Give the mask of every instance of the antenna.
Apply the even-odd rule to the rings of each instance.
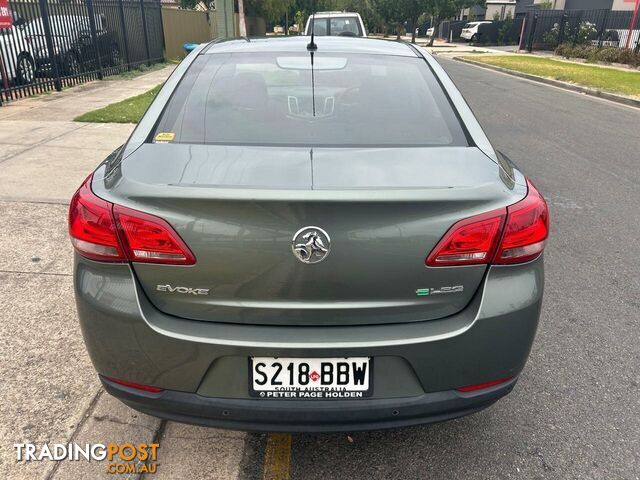
[[[312,6],[313,12],[311,18],[311,39],[307,47],[310,54],[311,67],[312,93],[312,102],[313,116],[316,117],[315,92],[315,83],[314,60],[314,55],[318,48],[317,44],[315,42],[315,22],[316,4],[316,0],[313,0],[313,4]]]
[[[309,43],[307,46],[307,50],[311,52],[315,52],[318,48],[317,44],[315,42],[315,22],[316,4],[316,0],[313,0],[313,2],[312,7],[313,11],[311,19],[311,38]],[[313,57],[312,59],[312,65],[313,63]]]

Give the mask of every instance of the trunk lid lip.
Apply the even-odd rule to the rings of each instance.
[[[164,197],[168,200],[184,197],[180,195],[185,191],[190,191],[189,199],[230,200],[253,202],[261,201],[270,202],[294,201],[335,203],[349,201],[365,203],[370,202],[391,202],[396,203],[438,200],[442,202],[464,202],[483,201],[492,199],[491,193],[495,193],[494,184],[487,183],[474,187],[457,187],[408,189],[353,189],[349,190],[329,189],[304,190],[296,189],[281,189],[223,188],[217,187],[213,189],[207,186],[161,185],[161,187],[171,187]],[[120,183],[121,191],[115,194],[112,188],[105,188],[101,175],[95,175],[92,186],[97,196],[113,203],[157,215],[157,210],[147,210],[144,204],[146,199],[153,198],[157,190],[153,188],[142,188],[136,193],[130,190],[142,185],[126,181]],[[507,206],[519,202],[526,194],[526,189],[518,184],[516,189],[507,198],[503,198],[497,207]],[[502,203],[505,199],[509,203]],[[461,193],[465,198],[460,198]]]
[[[180,145],[156,145],[148,144],[121,162],[121,150],[113,153],[95,172],[93,184],[94,192],[109,196],[115,193],[125,199],[157,194],[159,189],[163,189],[169,198],[186,195],[196,198],[244,199],[248,200],[353,201],[392,201],[431,200],[439,196],[454,201],[458,198],[475,198],[480,200],[496,194],[513,204],[526,195],[526,181],[523,175],[506,160],[495,163],[476,147],[455,147],[390,149],[386,148],[328,148],[316,149],[312,159],[307,148],[299,147],[286,149],[287,162],[279,164],[298,169],[297,173],[289,174],[282,179],[279,170],[271,168],[271,162],[276,161],[282,150],[277,148],[192,146]],[[267,182],[262,177],[271,175]]]

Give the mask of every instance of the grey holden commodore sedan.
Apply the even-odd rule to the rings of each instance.
[[[369,39],[320,37],[308,46],[308,37],[225,41],[199,46],[176,68],[125,145],[109,156],[82,184],[70,203],[69,228],[75,251],[75,291],[80,324],[89,353],[106,391],[139,411],[173,420],[236,429],[280,431],[330,431],[384,428],[445,420],[479,411],[510,392],[525,364],[536,332],[543,294],[543,252],[549,229],[547,204],[531,181],[493,147],[453,83],[429,54],[408,44]]]

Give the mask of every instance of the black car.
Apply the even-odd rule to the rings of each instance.
[[[116,36],[105,28],[103,19],[99,16],[96,17],[96,24],[97,44],[91,35],[90,18],[86,16],[74,15],[55,15],[49,17],[51,29],[54,52],[50,53],[47,47],[44,27],[41,18],[33,21],[26,28],[33,42],[34,46],[38,74],[42,76],[52,76],[53,61],[57,63],[59,73],[63,75],[76,75],[84,71],[98,69],[98,56],[102,66],[115,66],[121,63],[121,54]]]

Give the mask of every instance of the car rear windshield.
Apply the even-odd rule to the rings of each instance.
[[[360,23],[356,16],[337,16],[339,17],[321,18],[315,18],[313,23],[315,35],[324,36],[328,35],[333,36],[362,36],[363,34],[360,28]],[[307,33],[310,34],[310,27]]]
[[[343,147],[350,146],[468,146],[465,134],[445,94],[425,61],[419,58],[378,55],[315,54],[312,69],[310,53],[298,54],[254,53],[205,54],[198,57],[187,71],[162,113],[153,137],[156,141],[193,144],[241,145],[329,146]]]

